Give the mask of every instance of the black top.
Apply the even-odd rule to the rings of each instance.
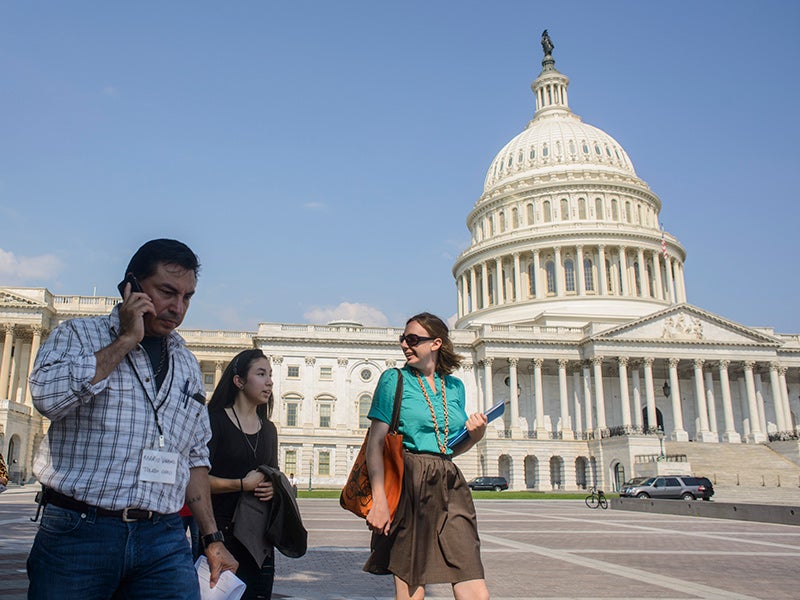
[[[250,471],[261,465],[266,465],[277,468],[277,432],[274,424],[268,420],[263,420],[255,458],[251,446],[256,446],[257,434],[248,435],[249,444],[245,441],[244,434],[228,416],[226,411],[209,411],[212,436],[208,444],[211,464],[210,475],[228,479],[241,479]],[[241,492],[236,492],[211,495],[214,515],[219,525],[231,522]]]

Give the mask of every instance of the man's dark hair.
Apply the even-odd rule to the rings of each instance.
[[[187,245],[179,241],[170,239],[156,239],[147,242],[138,249],[131,259],[124,274],[132,273],[140,282],[154,274],[159,264],[177,265],[187,270],[193,271],[196,278],[200,268],[198,257]]]

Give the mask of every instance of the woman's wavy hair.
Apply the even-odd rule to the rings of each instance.
[[[226,408],[232,406],[240,389],[234,384],[234,376],[238,375],[242,380],[246,381],[250,370],[254,362],[262,358],[269,360],[261,349],[251,349],[238,353],[225,369],[208,405],[208,411],[222,411]],[[275,401],[272,393],[268,403],[257,407],[257,414],[263,419],[270,419]]]
[[[442,344],[438,351],[436,366],[436,371],[441,374],[448,375],[460,367],[463,357],[455,352],[453,343],[449,336],[449,331],[447,326],[439,317],[427,312],[423,312],[409,318],[406,325],[412,322],[416,322],[424,328],[430,336],[441,339]]]

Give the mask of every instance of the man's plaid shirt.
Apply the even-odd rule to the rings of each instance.
[[[207,442],[211,436],[206,406],[191,396],[202,392],[202,380],[197,360],[185,346],[182,338],[175,331],[168,336],[169,369],[160,390],[156,390],[152,366],[146,351],[139,346],[131,352],[106,379],[91,385],[96,366],[94,353],[112,343],[119,331],[118,305],[109,316],[75,319],[62,323],[49,336],[38,353],[30,380],[34,406],[52,422],[34,461],[33,472],[41,483],[62,493],[95,506],[113,510],[131,507],[166,513],[177,512],[184,503],[190,468],[209,466]],[[159,433],[149,397],[156,409],[165,440],[165,450],[179,455],[176,483],[172,484],[139,481],[139,471],[143,450],[158,448]]]

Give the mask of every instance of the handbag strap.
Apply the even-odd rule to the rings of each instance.
[[[395,433],[396,435],[399,425],[399,418],[403,392],[403,376],[400,369],[396,368],[398,380],[395,393],[392,419],[390,425],[390,433]]]

